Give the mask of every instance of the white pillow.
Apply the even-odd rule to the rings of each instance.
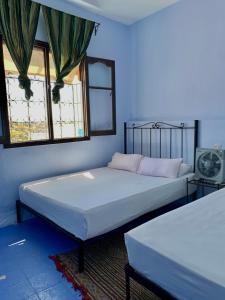
[[[136,173],[139,166],[142,158],[143,158],[143,156],[138,154],[127,154],[115,153],[112,158],[112,160],[108,165],[108,167],[116,169],[124,170]]]
[[[193,172],[193,170],[192,165],[183,163],[180,165],[180,171],[179,169],[178,177],[181,177],[189,173]]]
[[[154,158],[144,157],[141,161],[139,168],[137,172],[138,174],[150,176],[158,177],[177,178],[180,168],[182,161],[182,159],[166,159]]]

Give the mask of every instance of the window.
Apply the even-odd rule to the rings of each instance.
[[[87,83],[87,95],[89,99],[90,107],[90,119],[91,135],[111,135],[116,134],[116,117],[115,82],[115,61],[109,60],[99,58],[87,57],[86,60],[86,67],[88,76]]]
[[[58,104],[52,103],[52,109],[53,127],[54,137],[60,139],[62,138],[83,137],[85,132],[84,123],[83,97],[82,84],[80,70],[79,68],[75,68],[64,80],[65,84],[64,88],[60,90],[61,96],[61,100]],[[50,54],[50,70],[51,88],[53,88],[55,81],[55,70],[52,56]]]
[[[31,88],[34,94],[34,96],[28,101],[25,99],[24,92],[18,85],[18,72],[12,60],[6,45],[3,43],[4,62],[5,70],[5,78],[7,97],[7,104],[9,124],[10,138],[10,143],[17,143],[41,140],[48,140],[49,138],[48,126],[47,107],[45,72],[45,61],[44,57],[45,53],[43,48],[35,47],[32,56],[31,63],[29,69],[29,76],[31,80]]]
[[[60,90],[61,100],[59,104],[55,104],[51,99],[51,91],[54,85],[56,78],[52,55],[49,51],[48,44],[40,42],[37,42],[34,47],[30,65],[28,75],[31,80],[31,88],[34,95],[28,100],[25,99],[24,90],[19,87],[18,79],[18,72],[13,62],[9,52],[4,42],[1,42],[2,59],[3,57],[1,75],[5,77],[3,90],[5,90],[6,97],[2,107],[3,111],[4,134],[6,138],[6,147],[65,142],[89,139],[88,128],[87,104],[85,95],[84,82],[81,78],[82,74],[83,63],[72,71],[64,80],[65,84],[64,88]]]

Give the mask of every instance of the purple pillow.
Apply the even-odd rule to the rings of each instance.
[[[141,160],[137,173],[143,175],[158,177],[177,178],[180,168],[183,159],[180,158],[176,159],[167,159],[153,158],[145,157]]]
[[[115,153],[112,158],[112,160],[108,165],[108,167],[116,169],[124,170],[136,173],[140,164],[141,160],[143,157],[142,155],[136,154],[129,154]]]

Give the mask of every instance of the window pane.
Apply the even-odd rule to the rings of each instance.
[[[92,131],[105,130],[112,130],[113,128],[112,111],[112,92],[107,90],[90,89],[89,94],[90,107],[91,123],[91,129]]]
[[[84,129],[83,106],[82,83],[80,77],[79,67],[76,67],[64,80],[65,84],[63,89],[60,90],[60,103],[56,104],[52,102],[53,128],[54,132],[54,139],[67,138],[84,137],[85,135]],[[56,81],[55,70],[52,56],[50,53],[50,69],[51,85],[51,89],[54,87],[55,79]]]
[[[28,142],[30,141],[45,140],[49,138],[48,128],[47,113],[46,88],[45,77],[45,72],[44,53],[43,49],[36,47],[34,48],[30,65],[28,75],[31,80],[31,89],[35,95],[28,100],[26,100],[24,90],[19,87],[18,76],[19,75],[5,44],[3,42],[3,49],[7,92],[8,106],[10,137],[11,143]]]
[[[108,88],[112,88],[112,70],[111,66],[107,66],[106,64],[98,62],[97,62],[93,64],[90,63],[88,66],[89,78],[89,85],[91,86],[104,87]]]

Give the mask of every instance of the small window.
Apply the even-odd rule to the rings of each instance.
[[[91,135],[95,136],[100,135],[111,135],[116,134],[116,111],[115,88],[115,62],[111,60],[101,59],[99,58],[87,57],[86,62],[86,67],[88,76],[87,85],[87,93],[89,101],[90,107],[90,119]]]
[[[52,56],[49,50],[48,44],[40,42],[36,42],[33,52],[28,74],[31,81],[31,88],[33,95],[30,100],[26,100],[24,90],[19,87],[18,76],[19,75],[16,67],[4,42],[3,41],[2,46],[4,69],[1,73],[5,78],[5,94],[6,92],[5,109],[3,106],[4,118],[4,134],[6,137],[6,147],[15,146],[21,146],[62,142],[81,140],[89,139],[89,134],[86,97],[85,96],[84,81],[81,77],[82,74],[83,62],[70,73],[65,79],[65,85],[60,91],[61,99],[58,104],[53,103],[51,95],[51,91],[54,85],[56,79],[54,66]]]

